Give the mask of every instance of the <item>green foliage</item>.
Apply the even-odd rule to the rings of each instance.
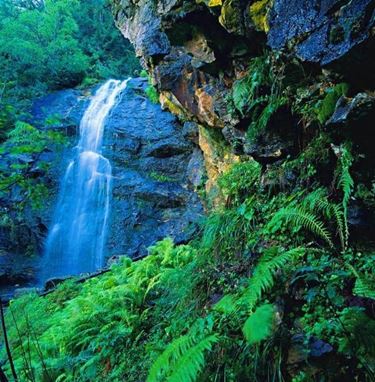
[[[232,96],[235,108],[244,116],[247,113],[257,104],[265,100],[260,97],[262,91],[262,87],[271,85],[273,80],[272,73],[270,70],[269,61],[268,57],[266,55],[258,57],[252,59],[249,66],[249,70],[246,76],[234,83],[232,91]]]
[[[146,75],[148,76],[148,85],[145,90],[145,92],[147,96],[152,103],[157,104],[159,103],[159,94],[157,90],[153,84],[152,85],[152,80],[150,76]]]
[[[139,69],[139,65],[133,50],[114,25],[108,0],[45,0],[42,7],[30,7],[25,3],[16,2],[12,0],[1,0],[5,2],[0,9],[0,70],[2,74],[0,85],[0,139],[17,119],[24,119],[32,99],[54,89],[77,86],[81,83],[92,84],[94,79],[105,79],[111,77],[124,77]]]
[[[157,359],[151,368],[146,382],[155,382],[160,381],[177,382],[182,381],[191,382],[195,381],[199,372],[201,371],[205,364],[204,357],[204,352],[212,350],[212,345],[218,341],[218,337],[214,334],[201,338],[193,331],[193,332],[174,340]]]
[[[157,181],[162,182],[173,182],[174,180],[173,178],[162,173],[154,172],[152,172],[149,174],[150,178],[151,178]]]
[[[262,341],[266,339],[271,335],[272,331],[275,313],[274,305],[270,304],[264,304],[256,309],[254,313],[247,319],[243,327],[243,331],[246,338],[249,344],[255,344]]]
[[[242,292],[238,299],[233,296],[227,295],[214,306],[216,310],[225,312],[228,314],[233,312],[241,306],[244,306],[248,312],[251,312],[262,297],[274,284],[274,277],[277,271],[280,270],[292,261],[305,254],[305,248],[294,248],[285,252],[276,246],[271,248],[267,249],[260,259],[251,277],[248,281],[248,285]]]
[[[34,375],[34,380],[114,381],[131,380],[126,377],[134,372],[131,359],[122,357],[125,352],[130,352],[134,360],[141,355],[145,359],[155,356],[163,342],[156,340],[153,350],[150,346],[147,353],[143,345],[148,337],[144,332],[151,330],[156,339],[168,330],[172,333],[170,314],[178,310],[179,297],[172,293],[168,296],[170,290],[178,290],[177,286],[187,281],[193,272],[192,267],[195,260],[195,250],[188,246],[174,247],[172,239],[165,239],[150,248],[150,257],[134,264],[128,257],[112,267],[112,271],[98,278],[89,280],[82,285],[73,284],[71,280],[59,286],[57,291],[44,298],[39,298],[35,295],[28,295],[12,302],[7,313],[7,321],[12,323],[9,334],[17,369],[20,373],[21,381],[28,380],[30,375]],[[196,342],[188,352],[179,371],[183,373],[186,360],[191,358],[190,372],[201,365],[200,354],[215,341],[215,337],[211,337],[200,343]],[[161,294],[163,303],[157,308],[151,309],[151,304],[157,300]],[[183,328],[192,318],[188,319],[181,323]],[[43,326],[39,322],[38,317],[43,319]],[[139,377],[140,369],[135,375]],[[184,272],[186,266],[189,273]],[[189,288],[193,283],[187,283]],[[148,373],[146,368],[143,373]]]
[[[207,251],[217,258],[218,261],[222,261],[234,254],[241,254],[247,247],[247,239],[254,226],[254,211],[250,201],[249,201],[236,208],[214,213],[209,216],[205,222],[202,241],[202,249]]]
[[[255,112],[247,134],[247,138],[251,141],[255,140],[261,132],[265,130],[269,123],[271,118],[274,114],[276,112],[283,106],[287,104],[287,99],[284,97],[271,96],[268,98],[268,102],[264,108],[258,113]]]
[[[271,232],[275,232],[278,225],[280,221],[289,225],[295,230],[298,230],[302,228],[309,231],[318,237],[322,239],[331,247],[333,247],[333,243],[329,232],[324,223],[313,213],[297,207],[293,208],[289,207],[281,210],[276,214],[273,220],[270,225]]]
[[[319,101],[316,106],[316,110],[318,121],[323,124],[330,118],[334,111],[338,100],[341,96],[346,95],[349,89],[348,85],[345,83],[340,83],[326,90],[326,94],[323,100]]]
[[[332,249],[335,247],[330,227],[330,223],[334,222],[336,226],[336,230],[335,234],[339,237],[342,251],[346,249],[348,237],[348,229],[344,211],[340,206],[329,201],[325,193],[325,189],[318,189],[305,197],[302,201],[294,200],[287,205],[276,212],[266,227],[269,232],[274,233],[283,228],[285,223],[291,229],[293,233],[297,233],[302,229],[306,230],[318,238],[322,240]]]
[[[354,181],[350,173],[350,167],[352,166],[353,160],[348,144],[341,146],[339,155],[339,159],[338,176],[339,177],[338,184],[342,190],[343,194],[343,202],[342,202],[345,214],[347,216],[347,211],[348,205],[354,186]]]
[[[346,308],[341,312],[337,322],[336,323],[336,331],[339,335],[338,343],[339,351],[343,353],[360,355],[366,357],[365,359],[375,357],[375,351],[374,347],[375,339],[375,321],[370,319],[365,313],[362,308],[356,307],[351,308]],[[363,366],[371,369],[371,363]]]
[[[280,94],[279,90],[280,84],[280,80],[278,76],[275,72],[272,63],[274,56],[265,54],[262,56],[254,58],[250,61],[248,72],[245,77],[235,82],[232,89],[232,102],[228,102],[229,106],[233,102],[234,108],[240,113],[242,117],[249,117],[251,120],[248,130],[247,138],[251,141],[257,138],[260,133],[265,130],[272,117],[280,108],[288,103],[288,98]]]
[[[351,265],[347,265],[355,276],[356,280],[355,285],[353,291],[355,295],[365,298],[370,298],[375,300],[375,283],[373,279],[371,283],[371,281],[358,273]]]
[[[245,290],[240,300],[240,303],[245,304],[248,310],[252,311],[257,303],[264,293],[272,287],[274,283],[274,277],[277,271],[283,269],[288,264],[292,263],[292,261],[305,254],[305,248],[295,248],[285,251],[277,247],[273,247],[266,250],[255,269],[253,274],[249,281],[249,285]]]
[[[22,190],[23,199],[17,203],[17,209],[22,210],[25,205],[30,203],[33,209],[37,209],[41,208],[49,191],[46,185],[42,183],[30,173],[36,161],[44,150],[54,148],[58,150],[66,144],[66,138],[58,132],[47,130],[42,131],[37,129],[25,122],[17,121],[14,129],[8,133],[8,139],[0,145],[0,153],[7,155],[8,159],[11,160],[11,164],[7,169],[3,169],[0,173],[0,197],[12,192],[13,188],[18,187]],[[39,170],[46,170],[50,164],[40,161],[38,165]]]
[[[244,201],[244,199],[254,191],[259,183],[261,168],[259,164],[253,160],[247,162],[237,163],[233,164],[229,171],[220,176],[218,180],[218,184],[225,196],[233,201],[234,204],[238,204]]]

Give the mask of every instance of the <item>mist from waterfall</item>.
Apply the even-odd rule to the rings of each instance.
[[[111,184],[112,170],[110,162],[102,154],[102,144],[106,118],[115,106],[121,93],[126,87],[128,81],[109,80],[97,90],[84,114],[80,124],[80,139],[74,150],[73,157],[68,165],[63,178],[57,203],[51,227],[46,242],[41,277],[44,280],[51,277],[58,277],[96,271],[104,265],[104,253],[111,199]]]

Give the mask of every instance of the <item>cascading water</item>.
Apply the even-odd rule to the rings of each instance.
[[[74,149],[74,155],[67,167],[63,180],[51,228],[46,241],[42,278],[57,277],[95,271],[104,265],[104,251],[111,196],[111,181],[112,171],[110,162],[101,153],[104,126],[106,118],[115,105],[119,95],[126,87],[128,81],[109,80],[99,88],[84,114],[80,124],[80,138],[78,144]]]

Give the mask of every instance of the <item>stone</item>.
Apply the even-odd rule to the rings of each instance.
[[[299,58],[306,61],[318,63],[322,65],[326,65],[340,58],[346,54],[354,47],[359,45],[369,38],[371,29],[374,25],[374,16],[373,2],[369,0],[344,1],[336,0],[293,0],[289,1],[281,0],[275,0],[269,15],[269,24],[268,43],[271,48],[277,50],[291,46]]]
[[[333,352],[333,347],[329,344],[319,339],[312,338],[309,344],[309,355],[310,357],[314,357],[316,358],[321,357],[329,353]]]
[[[71,277],[67,275],[66,277],[56,278],[52,278],[47,280],[44,284],[43,291],[48,291],[54,289],[60,284],[70,279],[71,279]]]
[[[365,118],[372,118],[375,114],[375,97],[369,94],[365,93],[359,93],[352,98],[345,97],[341,97],[337,103],[335,110],[333,114],[326,124],[329,125],[336,125],[354,123],[362,120]]]
[[[191,159],[199,157],[197,144],[198,136],[197,126],[187,124],[184,128],[171,113],[162,110],[160,106],[149,101],[144,91],[147,86],[147,79],[135,78],[130,81],[117,106],[108,117],[104,134],[103,155],[109,159],[112,165],[113,180],[112,185],[113,196],[107,257],[125,255],[132,257],[147,254],[147,247],[169,235],[177,242],[185,242],[196,233],[197,224],[203,213],[203,206],[194,191],[195,182],[199,182],[200,175],[192,176]],[[35,246],[34,253],[43,251],[43,244],[51,222],[60,179],[65,170],[72,146],[76,145],[77,135],[71,135],[69,147],[63,152],[46,151],[42,153],[39,160],[50,162],[49,171],[41,172],[38,161],[21,155],[16,160],[31,162],[34,176],[42,176],[49,186],[51,194],[40,211],[27,211],[25,221],[12,227],[0,227],[1,250],[5,253],[17,252],[17,256],[0,256],[0,284],[24,287],[32,286],[35,282],[34,275],[38,270],[39,257],[35,256],[29,261],[25,261],[25,253],[33,242]],[[87,90],[67,90],[59,91],[35,101],[31,111],[33,124],[42,129],[55,129],[67,134],[78,131],[79,123],[90,96],[97,87]],[[23,198],[21,192],[13,192],[13,198]],[[51,280],[47,286],[49,288],[62,280]],[[16,235],[17,249],[13,245],[13,236]],[[54,121],[53,126],[47,121]],[[4,206],[11,201],[4,201]]]
[[[230,168],[233,163],[239,162],[240,158],[229,150],[230,149],[223,144],[224,139],[220,131],[208,129],[203,126],[199,126],[199,146],[203,153],[208,180],[206,183],[206,190],[208,194],[215,193],[216,185],[218,177]],[[215,196],[216,202],[219,202],[220,198]]]
[[[187,171],[187,176],[190,182],[195,189],[203,185],[206,175],[204,159],[202,152],[199,148],[194,149],[194,150],[190,160],[188,164]]]

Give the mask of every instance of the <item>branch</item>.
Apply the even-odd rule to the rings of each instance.
[[[9,344],[7,333],[4,314],[3,305],[1,298],[0,299],[0,312],[2,328],[4,339],[5,346],[12,374],[15,382],[19,381],[18,380],[18,379],[14,365]]]

